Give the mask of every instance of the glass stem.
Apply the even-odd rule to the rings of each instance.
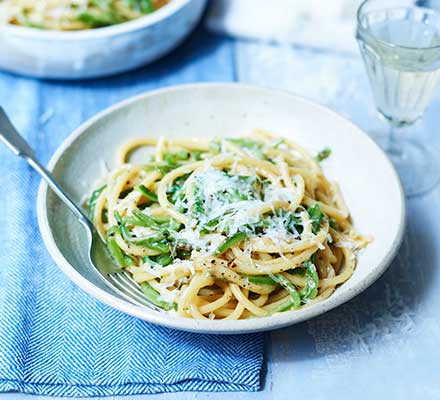
[[[401,126],[390,124],[390,128],[389,131],[387,144],[385,149],[387,153],[393,156],[401,156],[402,154],[402,145],[400,139],[403,130]]]

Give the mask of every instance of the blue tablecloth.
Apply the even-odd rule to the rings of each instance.
[[[266,383],[260,392],[240,393],[241,400],[287,399],[296,396],[312,399],[336,398],[340,400],[386,398],[403,400],[426,399],[440,399],[440,383],[438,370],[440,330],[439,314],[440,264],[440,244],[439,213],[436,206],[440,201],[440,186],[424,196],[411,199],[407,202],[407,230],[403,244],[396,258],[383,276],[371,287],[351,301],[317,318],[268,334]],[[81,123],[98,111],[120,100],[156,87],[200,81],[237,81],[286,89],[324,104],[346,116],[372,135],[387,132],[387,125],[378,119],[364,67],[359,55],[348,56],[329,51],[225,39],[199,30],[171,55],[143,69],[108,79],[75,83],[36,81],[0,73],[0,102],[12,116],[16,124],[37,150],[38,155],[45,163],[66,136]],[[35,246],[35,239],[26,243],[27,256],[34,260],[33,267],[42,274],[29,274],[21,259],[12,267],[8,254],[19,254],[20,238],[7,242],[3,241],[5,227],[36,221],[33,212],[37,178],[27,169],[21,176],[29,201],[23,209],[11,206],[12,198],[3,193],[11,178],[0,175],[0,256],[6,254],[0,261],[0,326],[4,326],[6,312],[13,323],[28,327],[20,344],[20,354],[33,355],[35,331],[32,324],[36,306],[43,307],[46,300],[41,291],[41,285],[49,285],[50,280],[63,281],[68,290],[63,296],[76,299],[71,310],[77,307],[76,303],[86,302],[91,309],[107,309],[106,317],[118,313],[96,303],[71,285],[45,255],[46,251]],[[440,147],[438,131],[440,110],[440,93],[438,93],[423,119],[407,133],[414,139]],[[5,312],[6,274],[13,275],[15,269],[29,292],[27,296],[36,304],[27,311],[17,307]],[[67,378],[74,375],[65,367],[69,364],[69,339],[61,321],[54,337],[66,347],[57,366]],[[0,166],[9,163],[11,172],[20,164],[0,144]],[[34,369],[27,359],[17,358],[15,362],[28,380]],[[164,400],[189,399],[186,393],[171,393],[157,396],[139,396]],[[15,332],[6,335],[1,329],[0,342],[13,346]],[[65,307],[58,310],[51,301],[54,318],[67,320]],[[197,400],[211,400],[224,394],[196,393]],[[28,400],[28,396],[13,393],[0,398]],[[4,376],[4,363],[0,359],[0,376]],[[105,365],[105,361],[96,359],[95,366]]]
[[[71,283],[60,271],[50,258],[42,242],[37,225],[35,205],[39,177],[21,160],[14,157],[4,146],[0,146],[0,391],[18,391],[48,395],[87,396],[181,391],[185,390],[226,391],[232,390],[254,391],[259,389],[263,352],[263,335],[229,336],[206,336],[176,331],[152,325],[117,311],[96,301]],[[187,43],[184,50],[179,50],[164,60],[138,71],[110,79],[84,82],[46,82],[0,73],[0,102],[15,124],[35,149],[39,159],[46,163],[56,148],[76,126],[98,111],[117,101],[151,88],[168,84],[170,70],[180,69],[180,74],[174,74],[174,83],[193,80],[194,68],[186,63],[193,52],[201,52],[199,44],[203,34],[199,32]],[[226,68],[221,74],[217,70],[216,79],[232,80],[232,72]],[[204,46],[210,46],[210,40],[203,39]]]

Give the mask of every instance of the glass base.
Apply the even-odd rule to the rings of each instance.
[[[435,187],[440,181],[440,151],[430,146],[426,146],[401,136],[394,144],[390,143],[388,136],[374,137],[378,144],[384,149],[394,165],[400,177],[406,196],[410,197],[425,194]]]

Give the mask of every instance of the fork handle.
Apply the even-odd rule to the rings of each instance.
[[[0,107],[0,138],[12,152],[26,160],[30,165],[47,183],[55,193],[69,208],[84,226],[91,231],[93,226],[89,219],[84,213],[70,198],[52,176],[39,162],[36,158],[33,150],[22,136],[18,132],[9,119],[2,107]]]

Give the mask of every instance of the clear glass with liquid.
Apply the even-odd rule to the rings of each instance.
[[[388,120],[391,125],[391,131],[384,145],[399,173],[407,194],[412,195],[427,191],[440,180],[440,166],[437,155],[431,149],[406,137],[396,135],[396,128],[411,125],[422,116],[440,86],[440,13],[428,7],[418,7],[420,1],[402,0],[367,0],[361,6],[358,12],[357,38],[371,86],[376,106],[380,114]]]

